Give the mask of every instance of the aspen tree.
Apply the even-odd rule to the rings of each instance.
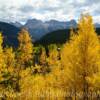
[[[6,48],[7,49],[3,50],[2,42],[3,44],[3,38],[1,32],[0,34],[0,93],[2,96],[0,98],[3,99],[7,99],[8,97],[9,96],[10,96],[13,91],[13,87],[14,89],[13,85],[15,85],[12,83],[14,83],[13,78],[14,80],[13,73],[14,75],[13,70],[14,65],[13,64],[14,56],[11,49],[9,50]]]
[[[49,48],[48,46],[49,52],[48,62],[49,66],[53,67],[54,66],[57,64],[58,64],[58,57],[59,55],[57,50],[57,46],[52,44],[51,46],[50,44]]]
[[[4,57],[5,69],[3,77],[4,75],[4,84],[6,88],[5,87],[5,92],[7,100],[10,100],[7,98],[14,98],[14,97],[16,94],[15,90],[16,92],[16,80],[17,82],[16,75],[16,71],[15,58],[15,54],[11,46],[9,49],[8,47],[4,49]]]
[[[30,65],[32,61],[33,51],[33,47],[32,40],[27,30],[23,29],[19,32],[18,41],[19,39],[19,46],[18,50],[19,52],[18,59],[19,61],[17,62],[22,64],[20,65],[25,67],[26,65],[27,67],[30,66]]]
[[[1,32],[0,35],[0,93],[3,97],[4,96],[3,91],[5,91],[5,87],[4,82],[5,78],[3,77],[6,70],[6,67],[4,61],[3,46],[2,45],[3,41],[3,37]],[[0,98],[1,100],[1,96]]]
[[[100,63],[99,54],[99,42],[97,34],[96,34],[95,30],[91,16],[87,15],[82,15],[80,19],[79,18],[78,27],[78,31],[73,33],[75,34],[70,38],[69,42],[65,44],[64,49],[62,51],[62,63],[64,66],[66,70],[67,74],[67,78],[69,79],[70,85],[72,85],[73,90],[74,88],[75,93],[78,91],[82,91],[83,93],[83,99],[86,100],[89,98],[85,95],[88,95],[88,91],[90,86],[89,85],[87,79],[87,77],[91,77],[93,74],[98,73],[99,69],[99,61]],[[75,99],[76,99],[76,95],[75,94]]]
[[[47,59],[45,48],[42,47],[41,50],[40,61],[40,65],[41,65],[45,66],[46,64],[46,57]]]
[[[19,45],[16,55],[17,61],[17,65],[16,63],[17,69],[16,67],[17,81],[16,85],[17,87],[17,91],[20,92],[20,83],[19,85],[20,81],[20,77],[21,79],[20,73],[28,67],[30,67],[31,69],[33,57],[33,46],[31,37],[26,29],[22,29],[19,33],[18,35]]]

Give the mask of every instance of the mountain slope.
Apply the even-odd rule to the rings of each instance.
[[[69,21],[65,22],[63,22],[55,20],[46,21],[44,22],[40,20],[34,19],[30,19],[32,20],[28,20],[26,24],[23,26],[27,28],[33,38],[33,39],[38,40],[39,39],[48,33],[49,33],[53,31],[64,29],[66,29],[72,26],[72,27],[76,27],[77,25],[76,21],[74,20]]]
[[[10,24],[14,25],[19,28],[25,27],[29,32],[31,35],[34,41],[36,41],[43,37],[45,35],[51,32],[59,30],[68,29],[71,27],[76,28],[77,26],[77,22],[75,20],[65,21],[51,20],[43,22],[42,20],[34,19],[28,19],[26,23],[24,24],[26,25],[23,25],[19,22],[12,23]],[[100,26],[100,24],[99,23],[95,23],[95,25],[98,29]]]
[[[67,39],[68,39],[70,34],[68,33],[70,33],[70,29],[63,29],[65,30],[60,30],[54,31],[50,33],[47,34],[40,39],[41,40],[36,41],[36,44],[47,45],[52,44],[56,44],[54,43],[58,44],[62,44],[65,43]]]
[[[16,26],[14,27],[21,28],[23,26],[20,22],[10,22],[10,24]]]
[[[17,38],[18,34],[17,34],[20,30],[20,29],[10,24],[4,22],[0,22],[0,32],[2,32],[4,38],[4,42],[3,45],[6,46],[6,45],[16,47],[18,45],[18,41]]]
[[[67,39],[68,41],[70,34],[70,29],[65,29],[63,30],[58,30],[47,34],[39,40],[35,42],[37,43],[34,44],[38,45],[39,44],[43,45],[56,44],[62,44],[66,42]],[[99,36],[100,34],[100,28],[96,28],[96,31]]]

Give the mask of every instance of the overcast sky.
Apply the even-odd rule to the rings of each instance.
[[[47,20],[54,19],[62,21],[67,21],[71,19],[77,19],[80,15],[80,13],[85,12],[89,12],[93,17],[95,22],[99,22],[100,24],[100,0],[0,0],[0,21],[17,21],[24,22],[28,20],[26,19],[30,19],[35,18],[40,19],[44,21]]]

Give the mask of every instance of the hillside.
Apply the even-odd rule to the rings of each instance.
[[[60,30],[54,31],[50,33],[47,34],[38,41],[37,40],[35,44],[37,45],[39,44],[43,45],[56,44],[62,44],[66,42],[66,40],[68,40],[70,33],[70,29],[63,29],[65,30]],[[100,34],[100,28],[96,28],[96,31],[99,36]]]
[[[18,45],[18,41],[17,38],[18,34],[16,33],[18,33],[20,29],[10,24],[4,22],[0,22],[0,32],[2,32],[4,38],[4,42],[3,45],[6,46],[6,45],[16,47]]]
[[[66,42],[65,41],[69,38],[70,29],[63,29],[65,30],[60,30],[54,31],[50,33],[47,34],[38,41],[36,41],[36,44],[47,45],[52,44],[56,44],[54,43],[58,44],[62,44]]]

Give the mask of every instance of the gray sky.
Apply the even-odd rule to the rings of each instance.
[[[0,20],[3,21],[17,21],[24,22],[28,20],[26,19],[30,19],[35,18],[40,19],[44,21],[47,20],[54,19],[62,21],[67,21],[71,19],[77,19],[80,15],[83,11],[83,13],[86,12],[90,13],[92,15],[95,22],[99,22],[100,24],[100,0],[0,0]]]

